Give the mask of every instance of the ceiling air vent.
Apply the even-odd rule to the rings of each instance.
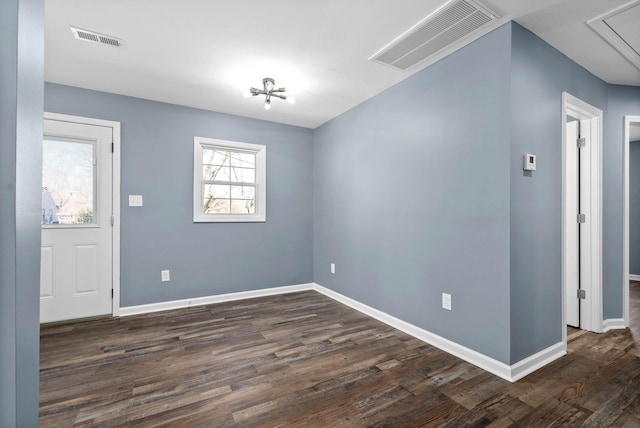
[[[115,47],[121,47],[121,40],[115,37],[73,27],[70,28],[73,34],[76,39],[96,43],[109,45]]]
[[[614,48],[637,68],[640,69],[640,31],[638,31],[638,23],[640,20],[640,1],[635,1],[625,4],[609,12],[587,21],[588,25]]]
[[[398,37],[371,57],[372,61],[391,66],[400,70],[405,70],[411,67],[498,18],[496,14],[474,0],[452,0]]]

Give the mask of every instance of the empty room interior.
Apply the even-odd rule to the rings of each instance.
[[[171,426],[199,427],[362,426],[640,426],[640,0],[529,0],[223,1],[3,0],[0,5],[2,65],[0,150],[0,427]]]

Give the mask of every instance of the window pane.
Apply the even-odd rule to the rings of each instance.
[[[231,172],[229,167],[219,166],[204,166],[203,179],[207,181],[230,181]]]
[[[226,151],[222,151],[213,149],[203,149],[203,164],[208,165],[219,165],[217,166],[223,165],[228,166],[229,164],[230,152]]]
[[[226,185],[219,185],[205,184],[204,189],[204,198],[230,198],[230,186]]]
[[[255,183],[255,169],[244,168],[236,167],[231,167],[230,169],[231,177],[230,181],[234,182]]]
[[[231,186],[231,198],[236,199],[254,199],[255,195],[255,187],[251,186]]]
[[[94,223],[94,213],[95,209],[94,192],[95,169],[94,164],[94,144],[90,142],[83,142],[43,140],[43,172],[42,195],[42,224],[89,224]]]
[[[213,166],[213,171],[207,179],[205,176],[205,180],[212,181],[221,181],[228,182],[232,181],[231,176],[232,174],[229,167]]]
[[[232,166],[248,168],[255,168],[255,154],[245,153],[239,152],[235,152],[231,155],[230,164]]]
[[[228,214],[230,211],[230,199],[225,199],[205,198],[203,205],[203,209],[204,213],[209,214]]]
[[[203,168],[203,180],[212,181],[214,180],[215,176],[217,173],[217,169],[212,166],[205,165]]]
[[[212,164],[214,154],[214,150],[208,149],[202,149],[202,154],[203,164]]]
[[[253,199],[249,200],[240,200],[232,199],[231,202],[231,213],[236,214],[255,214],[255,202]]]

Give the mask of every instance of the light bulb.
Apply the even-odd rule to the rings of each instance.
[[[271,105],[269,100],[265,101],[264,107],[266,110],[270,110],[271,109]]]
[[[265,80],[264,83],[265,88],[267,92],[271,92],[273,90],[274,86],[274,82],[271,80]]]
[[[286,101],[291,104],[295,104],[296,103],[296,99],[292,96],[287,96]]]

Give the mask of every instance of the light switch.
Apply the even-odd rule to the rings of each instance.
[[[451,311],[452,309],[452,299],[451,294],[446,293],[442,293],[442,307],[447,310]]]
[[[143,196],[141,195],[129,195],[129,206],[132,207],[139,207],[143,206]]]

